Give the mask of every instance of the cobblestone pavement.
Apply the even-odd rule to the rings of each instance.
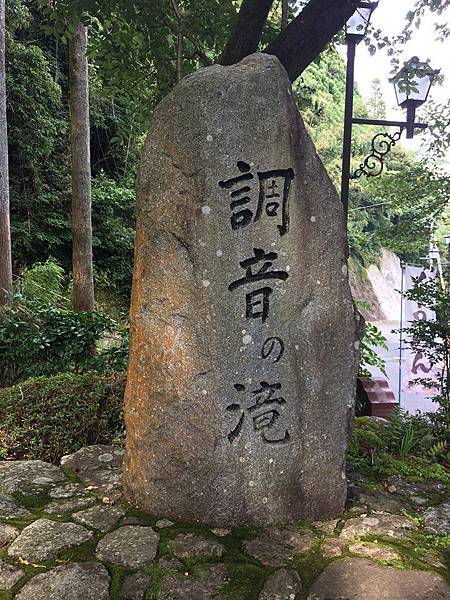
[[[123,451],[109,446],[90,446],[62,459],[59,467],[40,461],[0,461],[0,600],[220,600],[450,600],[450,515],[449,486],[439,482],[415,482],[396,475],[377,487],[358,476],[350,480],[348,509],[340,518],[328,521],[266,528],[210,529],[204,526],[177,523],[167,515],[149,516],[133,508],[123,500],[120,486]]]

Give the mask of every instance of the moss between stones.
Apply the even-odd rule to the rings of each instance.
[[[149,567],[142,570],[149,574],[150,578],[149,587],[146,596],[146,600],[158,600],[160,582],[164,574],[168,572],[168,570],[162,569],[158,564],[154,564]]]
[[[63,562],[75,562],[98,561],[95,555],[95,551],[98,541],[103,538],[103,534],[96,534],[92,539],[85,543],[63,551],[58,555],[58,559],[56,562],[62,563]]]
[[[257,600],[260,592],[264,585],[265,580],[275,569],[268,569],[252,564],[225,563],[227,567],[230,581],[221,590],[221,596],[223,599],[236,600]]]
[[[50,563],[34,564],[25,562],[15,562],[7,553],[6,547],[0,550],[0,558],[6,562],[22,569],[25,574],[23,578],[16,583],[11,590],[0,592],[0,600],[12,600],[14,596],[30,579],[36,575],[46,572],[46,571]]]
[[[303,586],[302,592],[296,597],[300,600],[306,599],[310,588],[315,580],[324,569],[333,561],[323,556],[319,546],[315,546],[312,550],[305,554],[293,556],[292,567],[297,571],[301,579]]]
[[[21,505],[32,512],[40,511],[43,507],[51,501],[51,498],[49,497],[48,490],[43,490],[37,494],[31,495],[26,495],[20,492],[16,492],[12,494],[15,500]]]

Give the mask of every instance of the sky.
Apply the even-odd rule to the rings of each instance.
[[[443,86],[437,85],[433,86],[429,97],[441,102],[448,102],[449,94],[450,68],[450,38],[443,43],[437,41],[433,25],[437,18],[444,20],[445,16],[437,17],[434,13],[423,19],[418,29],[414,29],[412,39],[406,44],[401,64],[413,56],[418,56],[423,62],[430,58],[430,65],[435,69],[440,69],[445,79]],[[386,119],[404,120],[405,112],[397,106],[393,85],[388,81],[391,76],[391,66],[390,59],[385,50],[380,50],[372,57],[363,41],[357,46],[355,69],[355,81],[362,96],[366,99],[371,96],[371,86],[373,79],[377,78],[381,81],[386,108]],[[383,34],[390,36],[400,33],[405,23],[405,17],[408,11],[414,7],[416,0],[380,0],[379,4],[372,16],[372,22],[375,27],[382,29]],[[401,144],[408,148],[417,149],[419,145],[418,139],[408,140],[403,135]],[[446,10],[447,22],[450,18],[450,11]],[[420,108],[416,119],[420,121]],[[344,53],[346,48],[341,48]]]

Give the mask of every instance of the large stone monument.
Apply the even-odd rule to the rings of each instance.
[[[317,155],[296,108],[287,74],[276,57],[257,53],[230,67],[212,66],[185,78],[156,109],[143,155],[138,186],[136,251],[131,313],[131,349],[125,409],[127,436],[124,479],[125,493],[133,504],[154,514],[224,526],[275,523],[332,517],[342,512],[346,496],[345,455],[352,414],[357,365],[357,321],[347,279],[347,245],[342,204]]]

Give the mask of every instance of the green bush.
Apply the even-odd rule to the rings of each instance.
[[[109,444],[122,439],[124,430],[122,409],[125,379],[125,374],[121,373],[107,376],[91,373],[80,375],[66,373],[51,377],[42,377],[28,380],[21,384],[0,390],[0,413],[1,417],[0,438],[0,457],[19,459],[39,459],[56,462],[65,454],[73,452],[83,446],[94,444]]]
[[[62,299],[67,302],[63,296],[64,270],[56,261],[49,259],[44,263],[35,263],[32,267],[24,269],[22,276],[21,292],[25,301],[32,302],[39,305],[46,306],[53,306],[61,303]]]
[[[36,263],[31,267],[24,270],[20,285],[20,292],[14,295],[9,306],[0,308],[0,387],[8,387],[31,377],[48,376],[64,372],[85,372],[94,370],[105,373],[125,371],[128,359],[128,331],[114,320],[99,312],[75,312],[69,309],[69,296],[64,288],[64,272],[61,266],[51,258],[44,263]]]
[[[407,475],[422,479],[437,479],[450,482],[446,431],[428,415],[411,416],[399,408],[386,421],[375,420],[370,417],[357,417],[354,421],[351,441],[348,452],[348,461],[350,466],[377,480],[384,479],[390,475],[397,474]]]
[[[374,325],[366,321],[364,329],[364,336],[361,341],[360,350],[360,358],[359,377],[371,377],[370,367],[378,367],[386,377],[385,366],[385,361],[380,357],[378,355],[375,348],[382,348],[387,349],[387,342],[381,331]]]
[[[41,376],[48,376],[63,372],[74,371],[80,372],[90,370],[96,367],[92,364],[97,358],[92,355],[96,345],[105,335],[115,332],[117,325],[112,319],[100,313],[94,312],[77,312],[53,306],[46,306],[33,302],[25,302],[22,296],[18,295],[13,298],[12,306],[1,308],[0,313],[0,386],[11,385],[32,377]]]

